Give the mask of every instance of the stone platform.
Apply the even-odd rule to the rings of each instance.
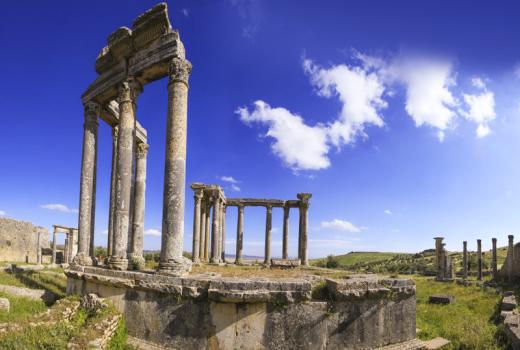
[[[224,278],[214,275],[192,275],[185,277],[173,277],[153,273],[109,270],[95,267],[71,266],[66,272],[68,277],[67,294],[82,294],[95,293],[102,297],[110,299],[124,316],[131,336],[165,348],[188,349],[370,349],[412,340],[416,334],[416,309],[415,286],[412,280],[398,279],[379,279],[375,277],[362,276],[346,279],[325,279],[312,283],[304,279]]]

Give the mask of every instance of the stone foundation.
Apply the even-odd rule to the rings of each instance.
[[[93,293],[110,300],[125,317],[127,327],[131,336],[168,348],[203,349],[369,349],[414,339],[416,330],[416,309],[415,286],[412,281],[400,279],[379,279],[365,276],[342,280],[329,279],[312,287],[311,283],[303,279],[223,278],[217,276],[199,275],[177,277],[141,272],[108,270],[103,268],[74,266],[66,271],[68,278],[67,293],[83,295]]]

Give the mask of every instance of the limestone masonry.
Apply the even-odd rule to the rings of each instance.
[[[27,263],[36,263],[41,262],[41,249],[49,248],[49,234],[47,229],[42,227],[36,226],[28,222],[5,218],[0,218],[0,261],[18,262]]]

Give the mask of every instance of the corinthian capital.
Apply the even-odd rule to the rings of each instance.
[[[135,103],[138,96],[142,90],[142,86],[138,81],[131,77],[129,77],[124,81],[119,84],[118,89],[118,97],[117,99],[118,103],[127,102]]]
[[[112,134],[113,142],[116,143],[117,143],[119,132],[119,127],[120,126],[116,125],[112,128]]]
[[[85,114],[85,115],[89,114],[93,114],[97,116],[100,114],[100,106],[97,102],[91,101],[89,101],[84,104]]]
[[[188,86],[189,75],[191,74],[192,69],[192,65],[188,60],[180,58],[175,58],[170,61],[169,72],[169,83],[177,82],[181,82]]]
[[[140,142],[137,144],[136,151],[136,156],[139,160],[140,159],[146,158],[149,148],[149,145],[145,143]]]

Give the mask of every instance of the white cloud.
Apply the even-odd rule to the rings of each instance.
[[[5,211],[1,210],[0,211],[0,216],[6,216],[7,214]]]
[[[464,100],[468,108],[468,111],[461,111],[461,113],[465,118],[478,124],[476,131],[477,137],[481,138],[486,136],[490,133],[490,129],[488,123],[496,118],[495,107],[494,93],[488,90],[483,80],[477,77],[472,79],[472,85],[482,91],[477,94],[463,94]]]
[[[273,108],[263,101],[259,100],[254,103],[254,109],[250,112],[246,107],[238,108],[236,112],[240,117],[241,120],[247,124],[254,122],[258,122],[268,126],[268,130],[266,136],[275,139],[271,144],[271,148],[274,154],[281,158],[285,165],[295,170],[315,170],[324,169],[330,166],[330,161],[327,155],[329,148],[327,144],[327,131],[325,127],[319,124],[313,127],[306,125],[302,117],[289,111],[284,108]]]
[[[234,191],[236,192],[240,192],[241,190],[242,189],[238,186],[234,184],[231,184],[230,188]]]
[[[392,215],[393,214],[391,210],[387,209],[386,210],[385,208],[384,213],[388,215]]]
[[[322,221],[321,223],[321,227],[324,228],[332,229],[342,231],[354,233],[361,232],[361,228],[356,227],[356,226],[348,221],[337,219],[335,219],[331,221]]]
[[[231,176],[221,176],[219,179],[225,182],[232,183],[232,184],[236,184],[240,181],[238,181]]]
[[[337,119],[328,126],[328,134],[333,145],[337,147],[354,142],[357,135],[366,136],[364,129],[366,125],[384,126],[383,118],[380,114],[381,110],[387,107],[387,103],[383,99],[385,88],[382,81],[375,72],[370,72],[360,67],[350,67],[343,64],[326,69],[314,64],[310,59],[304,59],[303,68],[310,77],[311,82],[317,89],[318,95],[328,98],[337,96],[342,104],[342,109]]]
[[[78,209],[72,209],[63,204],[45,204],[40,206],[42,208],[50,210],[57,211],[65,213],[78,213]]]
[[[181,12],[186,18],[189,17],[190,12],[189,9],[185,8],[184,7],[181,11]]]
[[[145,235],[156,236],[161,236],[161,230],[152,228],[153,229],[146,229],[144,232]]]
[[[109,234],[108,233],[108,229],[106,229],[101,232],[101,233],[105,235]]]

